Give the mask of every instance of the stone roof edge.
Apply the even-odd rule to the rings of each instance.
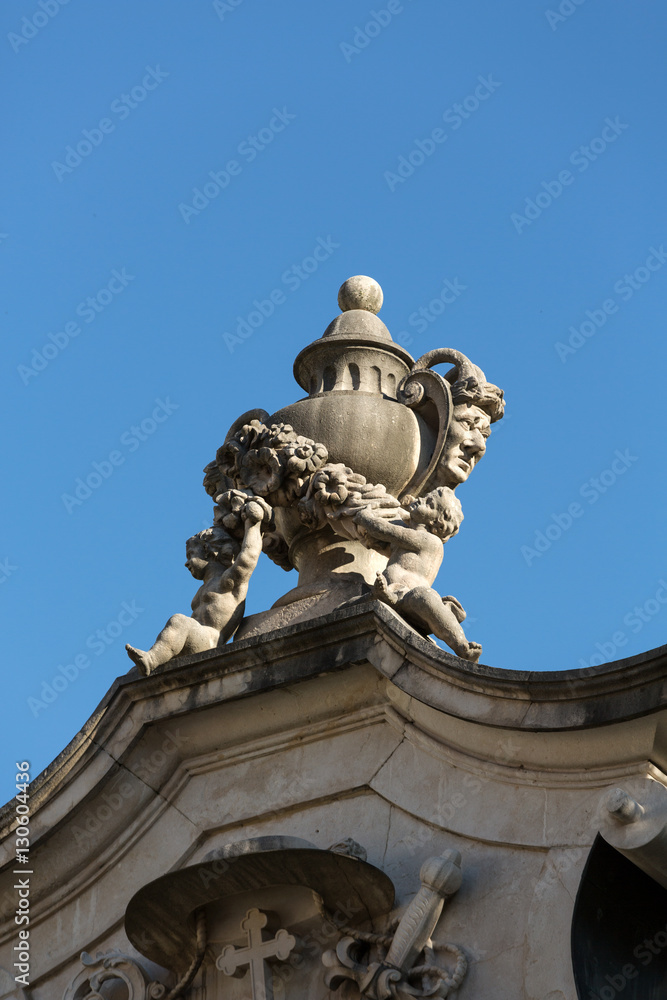
[[[667,645],[600,666],[556,671],[525,671],[491,667],[462,660],[420,636],[386,605],[373,601],[332,613],[213,650],[179,659],[178,665],[165,667],[146,678],[140,676],[136,667],[116,678],[94,712],[68,745],[31,783],[30,791],[34,807],[49,796],[49,786],[59,783],[90,748],[104,748],[106,731],[117,729],[119,719],[135,703],[167,692],[203,683],[219,675],[271,666],[270,674],[260,674],[235,698],[313,677],[366,659],[408,695],[443,712],[485,726],[532,731],[560,731],[614,724],[654,713],[667,705]],[[301,661],[315,650],[329,655],[325,666],[319,657],[305,670],[289,671],[289,662]],[[0,831],[4,831],[13,818],[12,799],[0,809]],[[335,647],[336,655],[330,658],[331,647]]]

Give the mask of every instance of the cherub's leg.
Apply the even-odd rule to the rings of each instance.
[[[214,648],[217,644],[219,633],[216,629],[202,625],[193,618],[177,613],[171,617],[149,651],[142,651],[127,644],[126,649],[130,657],[137,665],[144,675],[149,675],[156,667],[165,663],[181,653],[192,653]]]
[[[425,624],[433,634],[445,642],[461,657],[477,662],[482,650],[481,645],[468,641],[456,614],[449,603],[444,603],[440,595],[433,588],[419,587],[408,592],[399,602],[397,606],[398,611]]]

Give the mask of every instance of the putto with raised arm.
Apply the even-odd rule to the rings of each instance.
[[[272,523],[272,510],[262,498],[232,490],[219,496],[215,514],[218,523],[189,538],[186,543],[186,566],[194,578],[203,582],[191,602],[192,615],[175,614],[169,620],[150,649],[143,651],[127,644],[128,655],[145,675],[175,657],[211,650],[225,643],[235,631],[242,617],[250,578],[262,551],[262,527]]]
[[[187,567],[202,584],[193,601],[193,616],[173,615],[150,650],[144,652],[128,645],[128,653],[145,674],[177,657],[216,648],[231,637],[247,638],[363,601],[379,600],[394,610],[413,630],[442,639],[462,658],[477,662],[482,647],[466,638],[462,626],[466,614],[456,597],[441,597],[433,587],[443,559],[443,545],[458,532],[464,514],[454,491],[464,484],[485,453],[492,424],[503,417],[504,395],[462,352],[448,348],[432,350],[415,361],[393,337],[378,316],[384,298],[375,280],[361,274],[345,281],[338,294],[341,311],[321,336],[302,350],[294,362],[295,379],[308,395],[272,414],[262,409],[249,410],[233,422],[213,461],[205,467],[204,487],[215,503],[213,527],[189,539]],[[299,582],[268,611],[243,619],[245,595],[262,550],[284,570],[298,569]],[[444,376],[434,369],[448,364]]]

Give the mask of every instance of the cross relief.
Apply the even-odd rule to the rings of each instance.
[[[241,929],[248,934],[248,946],[239,948],[229,945],[224,947],[216,962],[216,967],[227,976],[240,977],[246,974],[245,967],[249,967],[252,1000],[273,1000],[273,991],[272,974],[267,959],[274,958],[285,962],[296,945],[296,938],[284,929],[278,930],[274,938],[265,938],[264,929],[268,921],[267,916],[258,909],[251,908],[241,923]]]

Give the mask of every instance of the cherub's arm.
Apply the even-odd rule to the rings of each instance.
[[[370,507],[364,507],[356,513],[354,519],[355,523],[366,530],[372,537],[392,545],[398,544],[401,548],[414,552],[421,551],[422,546],[417,532],[414,528],[396,524],[376,515]]]
[[[267,517],[268,505],[263,501],[259,502],[257,497],[246,504],[243,513],[245,520],[245,532],[241,550],[231,566],[223,575],[222,579],[230,590],[246,589],[251,576],[256,566],[262,551],[262,523]]]

